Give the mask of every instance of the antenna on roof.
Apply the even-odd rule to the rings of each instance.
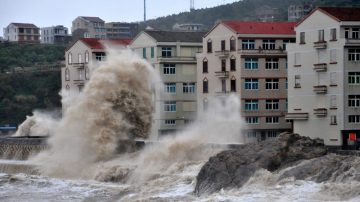
[[[190,11],[191,11],[195,10],[194,5],[194,0],[190,0]]]
[[[146,22],[146,0],[144,0],[144,22]]]

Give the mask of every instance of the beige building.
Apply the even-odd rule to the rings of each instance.
[[[22,43],[40,43],[40,34],[39,29],[36,25],[27,23],[11,23],[5,28],[4,29],[4,40],[7,41]]]
[[[73,20],[71,29],[73,38],[74,42],[75,41],[81,38],[91,38],[106,39],[106,34],[105,21],[98,17],[92,17],[80,16]]]
[[[62,90],[69,95],[76,95],[80,93],[84,86],[89,80],[91,75],[91,70],[97,67],[100,63],[106,59],[106,52],[103,43],[117,45],[122,47],[126,47],[130,42],[130,40],[111,40],[89,39],[80,39],[67,49],[65,53],[66,66],[61,69]]]
[[[147,30],[140,33],[135,37],[130,46],[133,50],[141,56],[149,61],[160,74],[164,86],[159,85],[155,93],[155,109],[153,123],[153,134],[156,139],[159,136],[174,132],[182,129],[189,123],[196,119],[197,103],[196,94],[197,90],[196,85],[196,61],[195,54],[202,51],[202,40],[203,32],[162,31],[152,30]]]
[[[289,105],[287,119],[294,120],[294,132],[304,136],[317,137],[324,139],[326,145],[345,148],[356,147],[356,138],[360,136],[360,8],[338,8],[320,7],[311,12],[304,20],[298,23],[295,29],[297,43],[288,46],[289,69],[288,70],[289,86],[288,93]]]
[[[231,21],[224,21],[219,23],[206,34],[203,39],[203,52],[197,55],[198,107],[198,113],[204,112],[210,105],[213,99],[225,97],[232,93],[238,95],[241,100],[241,113],[246,123],[245,138],[248,142],[264,139],[277,136],[281,131],[287,131],[291,129],[291,124],[285,120],[285,113],[287,109],[287,54],[285,48],[287,43],[295,41],[294,23],[282,22],[253,22]]]

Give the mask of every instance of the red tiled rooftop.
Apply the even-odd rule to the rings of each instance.
[[[330,15],[334,17],[339,21],[360,21],[360,7],[319,7],[318,9],[324,12],[325,13]]]
[[[104,49],[104,44],[108,44],[121,45],[126,46],[130,44],[131,40],[132,39],[102,39],[86,38],[82,38],[84,39],[79,39],[86,44],[92,49]]]
[[[254,34],[285,35],[295,35],[294,26],[297,24],[294,22],[255,22],[235,21],[223,21],[224,24],[229,27],[235,31],[239,34]]]

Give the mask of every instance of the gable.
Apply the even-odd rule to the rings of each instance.
[[[156,42],[155,39],[154,39],[144,32],[141,32],[136,36],[130,44],[130,47],[133,48],[134,48],[151,47],[156,46]]]
[[[316,10],[305,19],[301,22],[299,23],[295,29],[296,31],[300,30],[304,30],[304,31],[308,30],[312,30],[320,28],[327,28],[323,26],[326,25],[328,25],[328,27],[335,27],[339,25],[339,22],[334,18],[318,10]]]

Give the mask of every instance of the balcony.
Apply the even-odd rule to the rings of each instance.
[[[85,83],[85,79],[80,78],[78,79],[73,80],[74,84],[79,85],[84,85]]]
[[[326,94],[327,92],[327,86],[325,85],[317,85],[319,86],[314,86],[314,87],[313,91],[318,94]]]
[[[228,78],[229,76],[229,71],[217,71],[216,73],[215,71],[215,76],[221,78]]]
[[[196,61],[196,57],[185,57],[181,56],[177,57],[160,57],[162,56],[158,57],[158,62],[161,63],[165,63],[169,62],[174,63],[188,63],[192,64],[194,63],[195,65]]]
[[[287,52],[285,50],[281,49],[239,49],[238,52],[239,54],[247,56],[286,56],[287,54]]]
[[[319,64],[314,64],[314,70],[317,72],[326,72],[327,70],[327,64],[325,63],[317,63]]]
[[[85,67],[85,63],[73,63],[71,64],[73,67],[80,68],[84,68]]]
[[[221,58],[225,58],[229,56],[230,52],[229,50],[222,50],[220,51],[215,51],[215,56],[217,56]]]
[[[323,49],[327,48],[327,42],[325,41],[317,41],[319,42],[314,42],[314,48],[319,49]]]
[[[308,120],[309,116],[309,113],[288,113],[285,115],[285,119],[288,120]]]
[[[358,39],[353,39],[350,38],[346,39],[346,44],[344,45],[349,46],[359,46],[360,44],[360,38]]]
[[[315,108],[314,111],[314,115],[321,117],[327,116],[327,109],[325,108]]]

